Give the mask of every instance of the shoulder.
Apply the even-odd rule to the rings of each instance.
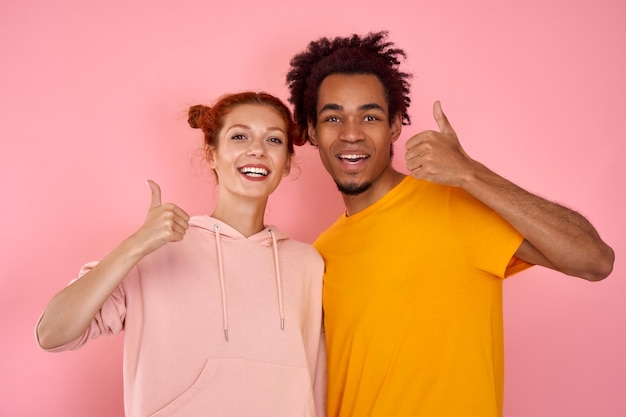
[[[324,259],[318,251],[313,245],[299,241],[290,239],[286,239],[279,243],[279,253],[282,260],[281,264],[287,268],[302,271],[306,274],[312,274],[312,276],[322,276],[324,269]]]
[[[317,259],[321,261],[321,256],[315,247],[311,244],[296,240],[292,239],[287,239],[281,242],[282,246],[281,251],[282,252],[286,251],[291,254],[297,254],[312,260],[313,261]]]

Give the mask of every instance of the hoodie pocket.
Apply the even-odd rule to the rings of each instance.
[[[313,399],[312,380],[307,367],[288,366],[236,358],[208,358],[198,378],[187,390],[173,400],[163,408],[154,413],[151,417],[174,416],[181,417],[216,416],[243,416],[252,415],[260,417],[300,416],[307,417],[315,417],[315,408]]]

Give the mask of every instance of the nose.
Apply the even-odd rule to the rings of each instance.
[[[362,140],[364,136],[359,124],[357,120],[347,119],[344,123],[341,130],[340,135],[340,139],[347,142],[354,142]]]
[[[246,154],[249,156],[260,157],[265,155],[264,141],[255,139],[251,140],[250,139],[248,146],[246,150]]]

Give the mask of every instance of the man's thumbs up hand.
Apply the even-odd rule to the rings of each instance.
[[[440,131],[432,130],[421,132],[410,138],[406,143],[406,150],[405,158],[407,167],[415,178],[447,185],[461,186],[466,179],[474,162],[463,150],[455,132],[441,108],[440,102],[436,101],[433,106],[433,115]]]

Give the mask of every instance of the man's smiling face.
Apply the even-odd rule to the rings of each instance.
[[[392,172],[391,161],[391,145],[398,138],[401,131],[401,122],[399,118],[389,121],[388,104],[383,86],[377,77],[371,74],[333,74],[324,79],[319,88],[317,107],[317,126],[309,125],[309,135],[313,144],[317,146],[322,162],[342,193],[346,195],[358,195],[376,186],[376,182]]]

